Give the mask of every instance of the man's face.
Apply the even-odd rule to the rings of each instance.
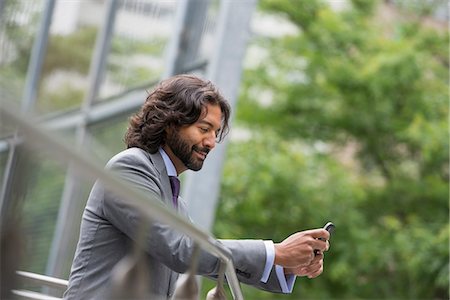
[[[201,117],[196,123],[179,128],[179,130],[174,130],[167,135],[165,150],[171,158],[176,168],[178,173],[180,173],[187,169],[197,171],[201,169],[208,153],[215,147],[216,138],[221,126],[221,108],[217,105],[207,105],[207,114]]]

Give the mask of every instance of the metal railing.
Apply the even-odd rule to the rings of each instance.
[[[127,184],[111,174],[104,171],[103,166],[99,166],[94,162],[89,160],[88,155],[83,155],[81,151],[71,148],[70,145],[66,145],[40,127],[39,124],[31,114],[21,114],[13,106],[11,102],[0,102],[0,118],[7,121],[7,124],[17,126],[21,139],[26,146],[51,154],[53,159],[65,164],[69,161],[76,167],[76,172],[81,175],[91,178],[100,180],[113,192],[125,199],[145,216],[146,219],[167,224],[192,238],[199,247],[218,258],[225,267],[221,269],[225,274],[229,286],[234,299],[243,299],[243,297],[235,270],[230,252],[219,242],[209,234],[201,230],[195,226],[186,218],[167,208],[157,199],[150,200],[141,193],[137,191]],[[52,286],[56,285],[60,287],[66,284],[66,281],[60,281],[51,277],[44,276],[21,272],[19,275],[39,282],[48,286]],[[34,299],[31,294],[27,295],[20,291],[15,291],[24,297],[29,296],[31,297],[26,299]],[[224,274],[219,274],[219,278],[223,275]]]
[[[31,272],[17,271],[16,273],[19,278],[21,282],[25,283],[36,284],[42,286],[54,288],[59,290],[63,292],[68,287],[68,281],[61,279],[43,275],[32,273]],[[59,299],[59,298],[28,290],[21,289],[19,290],[12,290],[12,294],[13,293],[17,299]]]

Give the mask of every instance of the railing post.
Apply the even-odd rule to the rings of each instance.
[[[69,164],[68,168],[58,216],[46,271],[47,275],[60,277],[65,276],[69,266],[66,262],[71,261],[74,247],[72,240],[78,230],[78,226],[74,226],[79,218],[74,212],[81,211],[80,202],[78,198],[81,186],[77,179],[77,175],[74,171],[73,165]],[[90,67],[89,76],[90,85],[87,93],[82,105],[81,114],[82,120],[78,125],[76,129],[76,147],[82,146],[86,148],[87,122],[87,118],[89,110],[98,95],[101,82],[103,78],[106,62],[109,51],[118,4],[118,0],[105,1],[107,8],[103,24],[97,36],[96,43]]]
[[[250,24],[251,16],[256,6],[257,0],[251,0],[239,1],[231,0],[221,0],[220,7],[217,34],[215,45],[215,52],[208,67],[207,78],[216,84],[223,94],[228,100],[233,110],[237,101],[240,80],[242,69],[242,63],[245,53],[246,46],[250,35]],[[210,158],[205,162],[201,172],[188,172],[182,195],[187,200],[189,214],[197,225],[205,230],[210,231],[213,223],[220,189],[220,184],[222,176],[222,171],[226,149],[226,140],[215,148],[209,155]]]
[[[55,4],[55,0],[46,0],[44,11],[38,32],[35,38],[29,62],[21,108],[23,112],[28,112],[34,109],[42,67],[47,48],[50,27]],[[8,204],[6,199],[10,198],[11,190],[11,179],[14,175],[14,171],[13,167],[17,160],[16,149],[18,138],[16,133],[9,147],[9,154],[5,169],[0,197],[0,211],[3,215],[3,210],[7,209]]]

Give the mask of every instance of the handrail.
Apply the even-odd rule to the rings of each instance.
[[[63,279],[38,274],[29,272],[21,271],[16,271],[16,274],[20,277],[31,283],[35,283],[46,286],[65,290],[66,289],[68,285],[68,281]]]
[[[51,296],[36,292],[25,290],[12,290],[12,294],[15,296],[14,299],[33,300],[61,300],[61,298]]]
[[[21,279],[20,281],[24,283],[35,284],[52,288],[63,291],[67,289],[68,281],[63,279],[53,277],[34,273],[22,271],[16,271],[16,275]],[[57,300],[61,298],[51,296],[38,292],[28,290],[20,289],[14,289],[10,292],[15,296],[15,299],[38,300]]]
[[[241,300],[243,297],[232,260],[231,254],[225,247],[209,234],[196,227],[186,218],[167,208],[156,198],[152,199],[154,201],[148,201],[148,197],[144,195],[121,180],[111,174],[104,171],[103,167],[97,165],[96,162],[90,160],[88,155],[82,155],[82,150],[76,150],[62,143],[54,137],[44,131],[35,120],[36,118],[30,114],[24,115],[19,114],[11,102],[7,103],[4,99],[0,104],[0,116],[18,127],[20,131],[20,135],[24,138],[24,142],[35,148],[39,148],[51,153],[53,158],[57,159],[61,162],[72,161],[78,173],[91,178],[101,180],[113,192],[127,200],[129,204],[133,205],[148,218],[168,225],[191,237],[201,248],[214,255],[224,263],[226,264],[226,277],[234,299]]]

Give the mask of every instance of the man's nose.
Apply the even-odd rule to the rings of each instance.
[[[204,146],[209,148],[211,150],[215,147],[216,141],[216,133],[212,131],[204,140]]]

